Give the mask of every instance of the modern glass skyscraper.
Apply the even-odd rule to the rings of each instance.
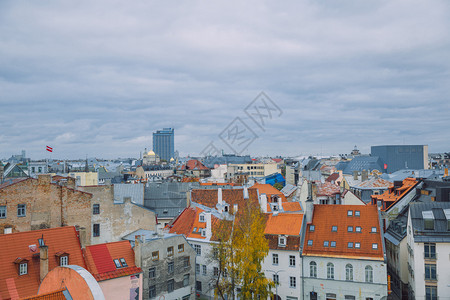
[[[158,130],[153,133],[153,150],[160,158],[166,160],[168,163],[174,156],[174,128],[163,128],[162,130]]]

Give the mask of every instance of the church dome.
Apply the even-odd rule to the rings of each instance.
[[[148,156],[155,156],[156,155],[154,151],[153,152],[152,150],[148,152],[147,155]]]

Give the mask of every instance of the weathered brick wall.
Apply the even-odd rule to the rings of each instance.
[[[74,226],[86,227],[87,233],[90,234],[91,221],[90,216],[90,210],[91,194],[85,193],[52,183],[49,175],[41,175],[38,180],[31,178],[8,186],[0,190],[0,205],[6,205],[7,209],[7,217],[0,220],[0,234],[3,234],[4,227],[9,227],[13,224],[13,232],[17,232],[41,229],[46,228],[52,228],[69,225]],[[19,204],[26,204],[26,215],[22,217],[18,217],[17,208]]]

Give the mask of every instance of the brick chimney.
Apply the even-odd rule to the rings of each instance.
[[[136,235],[135,238],[134,255],[135,253],[135,264],[137,267],[141,267],[142,244],[140,238],[141,237],[140,235]]]
[[[38,175],[38,184],[41,185],[49,185],[51,182],[51,175],[49,174],[42,174]]]
[[[41,245],[39,246],[40,250],[40,282],[42,282],[44,278],[47,274],[49,270],[48,253],[48,246],[44,245]]]
[[[68,176],[67,179],[66,187],[69,188],[75,189],[76,187],[76,179],[72,177]]]
[[[87,237],[86,228],[84,227],[80,227],[79,230],[79,239],[81,247],[81,248],[85,248],[86,247]]]

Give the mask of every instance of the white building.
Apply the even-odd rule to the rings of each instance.
[[[450,262],[449,258],[450,248],[450,203],[446,202],[432,202],[428,203],[410,203],[408,218],[407,237],[409,284],[409,292],[410,299],[444,299],[450,295]]]
[[[368,300],[381,299],[387,299],[387,268],[385,258],[385,251],[383,235],[380,231],[380,220],[378,211],[376,206],[352,205],[313,205],[311,200],[306,202],[306,220],[305,235],[302,252],[303,258],[302,262],[303,268],[302,281],[303,291],[303,299],[364,299]]]

